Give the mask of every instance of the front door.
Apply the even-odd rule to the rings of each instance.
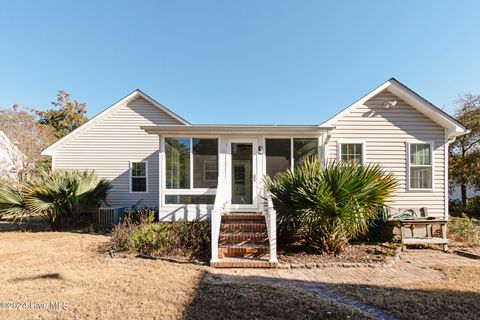
[[[227,191],[230,210],[237,211],[251,211],[258,210],[257,187],[257,171],[256,160],[257,141],[253,139],[229,139],[227,145]]]

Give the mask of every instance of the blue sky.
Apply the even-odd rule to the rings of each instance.
[[[0,107],[10,107],[13,103],[46,109],[60,88],[70,92],[75,99],[87,102],[90,118],[135,89],[139,88],[192,123],[288,123],[297,124],[320,123],[393,76],[435,104],[449,111],[456,97],[463,92],[480,93],[480,18],[480,1],[273,1],[226,1],[0,1]]]

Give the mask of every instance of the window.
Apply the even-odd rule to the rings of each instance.
[[[147,173],[148,169],[147,162],[131,162],[130,168],[131,176],[131,186],[130,188],[131,192],[147,192]]]
[[[176,137],[166,137],[164,146],[165,158],[165,187],[164,204],[213,204],[215,196],[210,189],[216,188],[218,180],[218,139],[208,138]]]
[[[314,157],[318,156],[318,138],[293,138],[293,153],[294,165],[295,167],[302,164],[307,158]]]
[[[361,143],[339,143],[339,161],[342,162],[355,162],[359,164],[363,164],[363,144]]]
[[[190,189],[190,138],[165,138],[166,175],[166,189]]]
[[[193,188],[216,188],[218,179],[218,143],[217,139],[206,139],[192,138],[193,150]]]
[[[288,138],[286,139],[265,139],[266,155],[266,167],[267,175],[271,176],[271,177],[278,173],[302,164],[308,157],[318,157],[318,138]]]
[[[426,143],[409,143],[409,183],[410,189],[432,189],[433,185],[433,173],[432,158],[433,148],[432,144]]]
[[[267,174],[271,177],[278,173],[286,170],[291,167],[291,139],[266,139],[266,153],[266,168]]]
[[[213,181],[217,182],[218,178],[218,174],[217,161],[211,161],[207,160],[203,162],[204,164],[204,173],[203,180],[206,181]]]

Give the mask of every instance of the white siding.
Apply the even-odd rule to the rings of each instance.
[[[365,143],[365,159],[367,163],[378,163],[385,169],[394,173],[400,183],[390,205],[397,208],[412,207],[428,207],[429,215],[444,216],[445,210],[445,129],[435,123],[388,91],[383,91],[363,104],[354,108],[331,124],[336,127],[333,131],[327,146],[327,160],[337,159],[337,142],[348,142],[357,141]],[[406,142],[416,140],[428,142],[434,142],[434,191],[407,191],[407,157]],[[383,105],[386,100],[398,100],[397,105],[386,110]]]
[[[54,157],[55,168],[80,169],[95,170],[96,174],[112,181],[112,186],[107,199],[108,204],[114,206],[130,206],[139,202],[139,206],[159,206],[159,167],[158,163],[159,155],[159,136],[145,133],[139,126],[173,124],[177,125],[182,123],[140,97],[139,98],[125,105],[119,106],[100,119],[95,123],[72,137],[56,149]],[[148,161],[148,193],[130,193],[129,161]]]

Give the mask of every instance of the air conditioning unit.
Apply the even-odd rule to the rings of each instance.
[[[124,213],[125,207],[100,207],[98,210],[98,224],[103,227],[112,227],[117,224],[119,223],[121,218]]]

